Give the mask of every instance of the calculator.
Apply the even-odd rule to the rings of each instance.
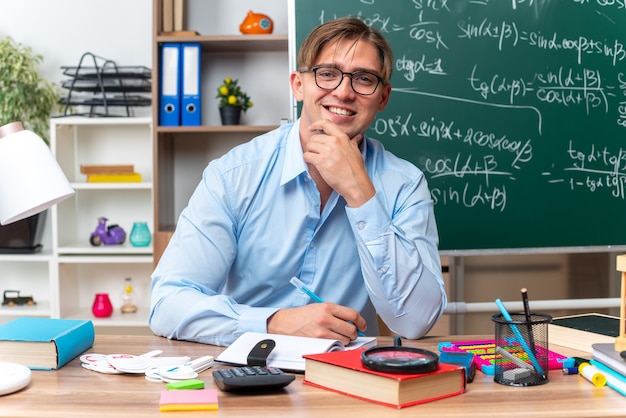
[[[280,369],[272,367],[256,366],[244,366],[240,367],[217,369],[212,371],[213,376],[216,386],[224,391],[252,391],[278,389],[286,386],[294,380],[296,376],[283,373]]]

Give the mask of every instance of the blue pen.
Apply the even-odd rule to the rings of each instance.
[[[314,301],[318,303],[322,303],[325,301],[322,299],[311,290],[304,285],[296,276],[291,278],[290,283],[299,290],[307,295]],[[364,336],[366,335],[362,332],[358,330],[357,331],[358,336]]]
[[[526,342],[515,324],[510,324],[510,328],[514,333],[519,342],[522,346],[522,348],[526,353],[528,357],[531,361],[537,372],[541,375],[545,376],[543,369],[538,362],[535,356],[526,343]],[[513,322],[512,318],[506,309],[502,302],[498,297],[495,301],[505,320],[509,322]]]

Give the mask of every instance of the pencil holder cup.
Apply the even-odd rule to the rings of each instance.
[[[553,320],[549,314],[531,313],[527,321],[525,313],[510,313],[511,321],[506,320],[501,313],[492,316],[495,326],[494,381],[501,384],[513,386],[527,386],[540,385],[548,382],[549,357],[548,342],[548,324]]]

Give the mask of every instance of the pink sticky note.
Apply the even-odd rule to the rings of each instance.
[[[214,410],[218,409],[218,395],[216,389],[203,389],[199,390],[162,390],[160,398],[160,410],[163,411],[186,410]]]

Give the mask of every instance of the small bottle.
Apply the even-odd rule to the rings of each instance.
[[[137,311],[137,306],[133,304],[133,298],[134,294],[130,276],[125,279],[125,284],[124,289],[121,295],[122,302],[121,311],[123,313],[133,313]]]
[[[95,316],[99,318],[103,318],[110,317],[113,312],[113,307],[110,300],[109,295],[105,293],[99,293],[95,295],[94,302],[92,306],[92,312]]]
[[[129,238],[131,244],[136,247],[144,247],[149,245],[151,241],[151,233],[146,222],[134,222],[131,231]]]

